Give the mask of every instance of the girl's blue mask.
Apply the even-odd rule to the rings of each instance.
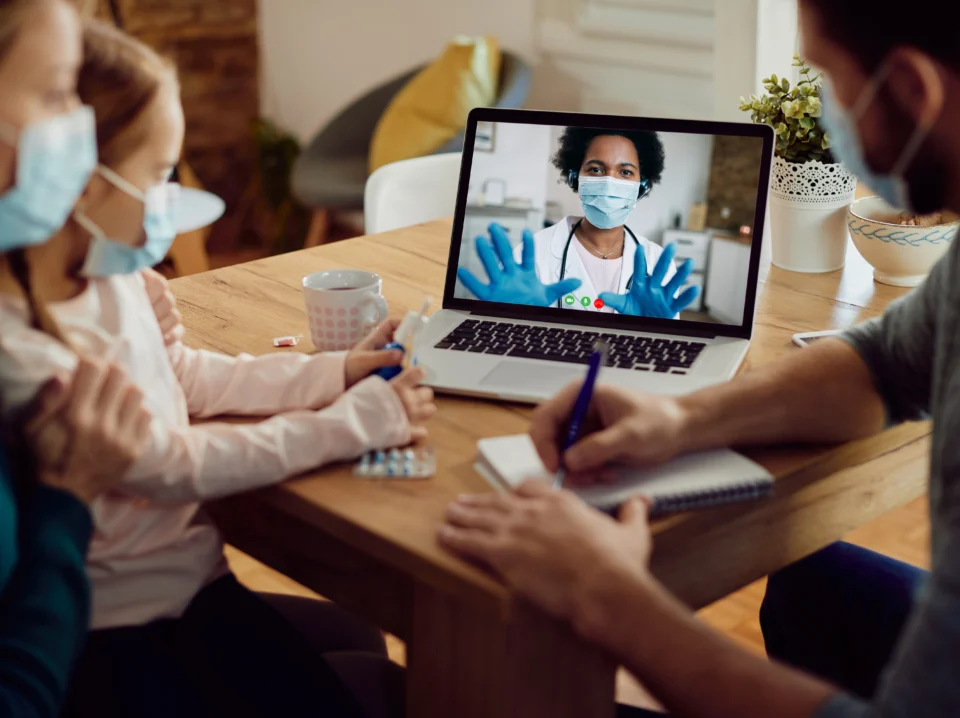
[[[893,207],[910,211],[914,209],[909,187],[904,175],[914,161],[923,143],[929,135],[936,121],[935,117],[924,118],[914,131],[900,156],[888,174],[878,174],[871,170],[865,156],[863,145],[858,130],[858,122],[867,111],[877,95],[890,70],[890,65],[884,65],[870,80],[851,110],[842,107],[833,95],[829,83],[824,81],[821,86],[823,127],[830,139],[831,149],[841,163],[860,180]]]
[[[142,246],[137,247],[113,240],[78,207],[74,218],[93,238],[83,269],[82,274],[89,277],[102,277],[120,274],[130,274],[159,264],[165,257],[177,234],[175,215],[176,204],[180,190],[180,184],[166,182],[151,188],[145,193],[107,167],[99,166],[96,171],[117,188],[144,203],[144,216],[143,227],[146,239]]]
[[[15,186],[0,197],[0,252],[42,244],[46,242],[63,227],[86,187],[97,164],[97,143],[94,113],[90,107],[82,106],[74,111],[32,124],[20,131],[0,123],[0,140],[17,149]]]
[[[642,183],[608,177],[580,177],[578,190],[586,219],[594,226],[601,229],[609,229],[624,225],[642,195],[646,193]]]

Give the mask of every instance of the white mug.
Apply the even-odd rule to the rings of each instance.
[[[388,316],[387,303],[381,295],[382,278],[374,273],[357,270],[330,270],[307,275],[302,282],[311,338],[316,351],[340,351],[350,349]]]

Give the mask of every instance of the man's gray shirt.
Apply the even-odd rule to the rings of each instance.
[[[960,718],[960,240],[955,242],[921,287],[891,305],[883,317],[871,320],[842,335],[854,346],[869,367],[893,423],[933,417],[933,438],[930,469],[930,511],[932,527],[932,576],[915,600],[914,610],[870,705],[845,694],[833,700],[820,711],[817,718]],[[881,602],[885,599],[879,594],[874,600]]]

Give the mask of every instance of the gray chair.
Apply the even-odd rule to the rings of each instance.
[[[365,184],[368,177],[368,156],[374,130],[378,121],[392,99],[423,66],[421,66],[374,89],[345,108],[318,133],[296,161],[292,176],[292,191],[301,203],[315,210],[305,245],[312,246],[324,243],[333,211],[362,210]],[[494,106],[498,108],[522,108],[530,87],[532,71],[526,62],[514,54],[504,51],[500,70],[500,93]],[[464,137],[463,132],[437,150],[436,154],[462,151]]]

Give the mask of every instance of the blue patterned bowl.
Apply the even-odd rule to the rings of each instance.
[[[892,207],[879,197],[867,197],[855,202],[848,211],[848,226],[852,240],[860,253],[874,268],[875,281],[896,286],[914,287],[921,283],[935,263],[945,254],[960,228],[960,220],[930,227],[900,225],[896,220],[901,211]]]

